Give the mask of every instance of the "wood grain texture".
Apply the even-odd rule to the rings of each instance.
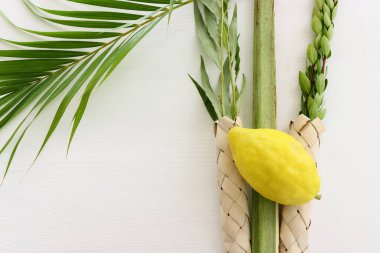
[[[107,81],[94,94],[72,146],[72,151],[66,161],[65,154],[71,115],[66,116],[62,125],[37,163],[24,180],[20,183],[36,152],[35,147],[40,144],[49,119],[57,105],[50,107],[28,134],[6,182],[0,189],[0,252],[13,253],[211,253],[222,252],[222,238],[220,234],[215,161],[215,144],[210,120],[198,94],[185,73],[199,74],[199,48],[194,29],[192,7],[188,6],[173,15],[170,27],[163,21],[128,57]],[[342,1],[336,21],[337,25],[332,44],[334,55],[329,63],[329,85],[327,95],[328,116],[324,122],[328,130],[323,137],[319,165],[322,182],[322,200],[313,204],[312,252],[335,253],[380,252],[378,214],[380,210],[378,199],[380,175],[377,163],[380,152],[380,137],[378,133],[380,118],[376,117],[380,91],[379,71],[380,41],[380,19],[378,13],[380,2],[367,0]],[[306,47],[311,38],[309,13],[314,2],[299,0],[290,1],[276,0],[275,4],[276,22],[276,46],[279,129],[286,130],[289,122],[298,113],[299,105],[298,70],[304,68]],[[239,28],[241,33],[242,67],[248,79],[247,84],[252,82],[252,47],[253,0],[239,0]],[[46,29],[53,26],[42,23],[28,13],[21,0],[0,0],[0,9],[19,24],[33,28]],[[0,35],[12,38],[32,39],[13,30],[0,19]],[[49,7],[75,8],[64,1],[34,0]],[[248,126],[251,118],[251,99],[246,97],[242,118]],[[7,127],[0,136],[1,143],[11,129]],[[4,165],[5,157],[0,157],[0,166]],[[250,86],[247,94],[253,93]]]

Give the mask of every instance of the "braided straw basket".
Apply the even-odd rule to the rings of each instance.
[[[228,141],[228,131],[234,127],[242,127],[242,122],[240,118],[233,120],[227,117],[224,117],[215,122],[214,129],[217,150],[218,184],[220,191],[220,213],[223,235],[225,253],[251,253],[250,240],[249,215],[246,183],[239,173],[233,161]]]
[[[309,253],[309,234],[311,223],[311,202],[310,202],[301,206],[283,206],[281,214],[280,237],[279,253]],[[324,127],[319,117],[311,121],[309,118],[304,115],[299,115],[295,121],[290,123],[290,135],[294,137],[298,142],[302,144],[307,151],[311,154],[315,161],[320,145],[320,136],[324,131]]]

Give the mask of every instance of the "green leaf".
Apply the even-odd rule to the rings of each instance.
[[[199,0],[199,2],[203,4],[206,8],[208,10],[216,17],[221,17],[221,8],[219,2],[220,1],[210,0]]]
[[[18,149],[19,144],[20,146],[21,141],[23,138],[26,132],[26,131],[25,129],[21,136],[18,140],[11,153],[11,155],[8,161],[7,166],[5,170],[1,184],[2,184],[5,178],[6,177],[10,167],[15,154],[17,149]]]
[[[331,40],[333,33],[334,29],[334,25],[331,25],[328,30],[326,34],[326,35],[329,40]]]
[[[51,74],[51,72],[42,72],[24,73],[4,73],[0,72],[0,82],[1,80],[16,79],[25,78],[29,78],[36,77],[34,78],[42,77],[40,78],[45,77]]]
[[[203,57],[201,57],[201,69],[200,67],[201,75],[202,85],[204,92],[205,90],[206,95],[210,101],[218,118],[222,118],[220,106],[221,108],[221,106],[217,97],[216,97],[212,87],[211,86],[209,79],[204,62]]]
[[[68,31],[50,32],[38,31],[27,29],[20,27],[15,24],[4,15],[0,12],[0,15],[4,17],[10,24],[16,28],[29,33],[42,36],[49,37],[57,38],[72,39],[99,39],[116,37],[121,35],[121,33],[117,32],[92,31]],[[38,9],[38,8],[33,5],[30,1],[26,0],[24,0],[28,7],[34,12]]]
[[[237,5],[235,4],[233,15],[229,28],[229,45],[231,53],[231,58],[234,59],[237,49],[238,38],[237,23]]]
[[[2,39],[5,41],[12,44],[26,47],[39,48],[61,49],[68,49],[83,48],[87,48],[98,47],[104,45],[104,43],[102,42],[82,41],[74,41],[76,40],[70,41],[43,41],[23,42],[14,41],[8,40],[6,40]]]
[[[314,16],[313,15],[312,22],[312,27],[313,31],[317,34],[321,32],[322,28],[322,24],[318,17]]]
[[[205,92],[201,86],[189,75],[190,78],[196,87],[200,95],[207,110],[209,114],[214,121],[218,120],[218,117],[211,102],[208,98]]]
[[[317,51],[314,47],[313,44],[309,44],[307,51],[307,57],[309,61],[313,64],[315,64],[318,59],[318,55]]]
[[[330,10],[329,6],[325,3],[323,5],[323,12],[329,14],[330,14]]]
[[[122,1],[110,0],[67,0],[67,1],[85,4],[91,5],[118,9],[134,10],[141,11],[154,11],[160,8],[160,7],[152,5],[135,3],[131,2]]]
[[[32,82],[40,80],[36,78],[26,78],[24,79],[9,80],[5,81],[0,81],[0,87],[9,86],[17,85],[21,85]],[[1,98],[0,100],[1,102]]]
[[[88,54],[87,52],[74,51],[56,50],[0,50],[0,57],[7,57],[28,58],[68,58],[82,56]]]
[[[318,92],[318,93],[322,94],[324,92],[325,88],[325,78],[323,74],[319,74],[317,77],[316,82],[316,89]]]
[[[232,112],[230,94],[231,78],[231,74],[229,68],[229,63],[227,58],[226,60],[223,67],[223,74],[224,78],[223,91],[222,91],[224,95],[224,102],[225,116],[232,117]]]
[[[323,3],[324,5],[324,0],[316,0],[316,5],[320,11],[321,9],[322,11]]]
[[[73,138],[82,118],[88,103],[90,96],[96,85],[104,81],[106,79],[100,79],[105,75],[109,75],[116,67],[143,37],[162,19],[158,19],[150,24],[145,26],[137,32],[123,44],[112,52],[103,62],[87,86],[80,103],[78,107],[74,117],[74,121],[71,133],[67,151],[68,152]]]
[[[323,109],[321,109],[318,113],[318,119],[319,117],[322,121],[324,119],[327,111],[324,107]]]
[[[28,83],[24,83],[16,85],[8,86],[1,86],[0,89],[0,95],[4,95],[10,93],[14,93],[14,94],[18,91],[24,88],[26,87],[24,86],[29,86],[33,84],[35,84],[35,82],[30,82]],[[3,101],[3,97],[1,97],[0,101]]]
[[[318,117],[318,107],[314,100],[310,97],[309,96],[308,103],[308,110],[310,119],[312,120]]]
[[[240,70],[240,51],[239,40],[238,42],[240,35],[238,35],[236,48],[235,61],[235,82],[239,74]]]
[[[48,37],[58,38],[71,39],[99,39],[116,37],[121,35],[121,33],[115,32],[101,32],[95,31],[97,32],[87,31],[81,31],[79,32],[75,31],[55,32],[48,32],[36,31],[27,29],[19,28],[27,32],[38,35]]]
[[[323,101],[323,97],[318,93],[316,93],[314,97],[314,101],[316,104],[318,109],[320,107]]]
[[[3,73],[13,74],[14,73],[28,73],[41,72],[59,69],[60,68],[65,64],[73,62],[73,60],[69,59],[34,59],[30,60],[24,60],[4,61],[0,61],[0,72]]]
[[[42,80],[35,85],[34,84],[33,88],[25,98],[19,101],[17,101],[17,106],[14,107],[0,122],[0,128],[1,128],[20,112],[33,102],[37,97],[41,95],[42,92],[54,82],[56,77],[60,76],[61,74],[65,72],[65,68],[60,70],[52,74],[47,78],[42,79]]]
[[[243,97],[244,93],[246,89],[246,78],[244,74],[243,73],[242,81],[242,85],[239,93],[237,99],[236,103],[237,111],[237,115],[239,115],[241,106],[242,105]]]
[[[207,8],[204,8],[205,18],[205,22],[207,27],[207,31],[208,31],[217,49],[219,50],[220,46],[220,26],[216,16]]]
[[[324,23],[328,28],[331,24],[331,22],[330,15],[328,13],[324,12]]]
[[[313,9],[313,13],[312,11],[313,16],[315,16],[319,18],[319,19],[323,18],[323,14],[322,13],[318,8],[316,5]]]
[[[335,5],[333,0],[325,0],[330,9],[333,9]]]
[[[56,76],[46,80],[46,82],[40,87],[45,88],[46,86],[51,87],[47,91],[43,93],[43,94],[24,118],[12,134],[6,143],[2,148],[0,152],[1,154],[5,150],[17,133],[30,114],[42,104],[39,110],[31,121],[25,129],[25,132],[33,122],[40,114],[49,103],[55,99],[62,91],[66,89],[69,84],[79,75],[85,66],[92,60],[93,56],[91,56],[84,62],[71,74],[67,71],[66,73],[62,70]],[[44,89],[40,89],[35,92],[34,96],[29,97],[25,102],[24,106],[28,105],[31,102],[39,95],[41,94]],[[22,110],[22,106],[19,110],[20,111]],[[60,74],[64,73],[63,75]]]
[[[94,11],[68,11],[54,10],[37,7],[40,9],[50,14],[67,17],[77,18],[88,19],[109,20],[135,20],[143,17],[143,15],[134,14],[128,13],[116,12]]]
[[[214,42],[211,37],[206,26],[197,3],[195,3],[194,6],[194,14],[196,26],[196,31],[199,39],[201,43],[203,49],[214,63],[215,63],[216,66],[220,67],[219,58]]]
[[[142,3],[155,4],[169,4],[169,1],[171,0],[134,0],[132,1]],[[180,3],[182,1],[178,0],[178,1],[176,0],[174,1],[172,1],[176,4]]]
[[[27,88],[23,89],[19,92],[15,93],[16,95],[7,103],[2,106],[0,110],[0,115],[4,115],[5,114],[10,110],[21,100],[27,96],[30,91],[31,91],[33,87],[25,87]]]
[[[71,20],[62,20],[58,19],[44,18],[45,19],[52,22],[63,25],[76,27],[93,28],[104,28],[102,29],[109,28],[117,28],[122,26],[126,24],[124,23],[117,22],[101,21],[93,21]]]
[[[330,44],[329,39],[325,36],[323,36],[321,40],[321,46],[322,52],[324,56],[328,56],[330,52]]]
[[[40,148],[35,160],[38,158],[51,136],[54,132],[58,125],[62,117],[73,98],[82,86],[86,81],[93,73],[108,53],[111,48],[110,46],[108,49],[104,51],[101,55],[96,58],[83,73],[79,78],[73,85],[61,102],[59,106],[45,138]]]
[[[143,37],[161,21],[163,17],[162,17],[158,19],[145,26],[132,35],[125,43],[121,45],[120,49],[118,50],[119,54],[115,54],[115,58],[112,59],[113,64],[112,65],[107,72],[102,82],[109,76],[118,65],[124,58],[137,44]]]
[[[311,88],[311,84],[309,79],[304,72],[300,71],[299,72],[299,82],[302,92],[304,95],[308,95],[310,92]]]
[[[322,73],[322,61],[317,61],[316,65],[317,67],[317,73],[320,74]]]
[[[322,32],[321,32],[315,37],[314,41],[314,44],[317,50],[318,49],[320,48],[320,43],[322,36]]]

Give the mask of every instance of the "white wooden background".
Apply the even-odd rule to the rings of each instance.
[[[51,106],[29,132],[5,183],[0,189],[0,253],[125,253],[222,253],[218,213],[214,143],[211,122],[195,89],[185,73],[198,75],[199,49],[194,29],[191,5],[175,12],[170,26],[163,22],[135,49],[93,97],[72,146],[69,158],[65,157],[71,114],[67,115],[41,157],[22,183],[20,182],[32,161],[57,105]],[[365,253],[380,252],[379,231],[380,154],[379,115],[380,85],[380,2],[367,0],[341,0],[332,46],[327,97],[328,114],[325,123],[327,130],[323,137],[319,166],[322,182],[323,200],[315,202],[312,229],[312,253]],[[289,121],[297,115],[300,95],[297,82],[298,70],[304,68],[306,47],[311,38],[310,16],[314,0],[276,0],[276,42],[278,93],[278,129],[285,130]],[[248,78],[248,83],[252,82],[252,46],[253,0],[239,0],[239,28],[241,33],[242,67]],[[21,26],[38,29],[53,28],[31,15],[20,0],[0,0],[0,10]],[[17,39],[25,37],[0,20],[0,37]],[[245,109],[242,115],[248,127],[251,123],[251,86],[246,95]],[[62,7],[62,0],[50,1],[34,1],[52,7]],[[12,128],[8,127],[2,133],[0,138],[3,142]],[[5,156],[0,158],[2,169],[5,164]]]

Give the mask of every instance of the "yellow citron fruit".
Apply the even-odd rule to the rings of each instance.
[[[279,131],[271,129],[250,129],[235,127],[229,131],[228,136],[234,161],[243,178],[258,192],[265,197],[280,204],[289,205],[301,205],[311,200],[316,197],[320,189],[320,180],[314,160],[307,152],[302,145],[289,135]]]

